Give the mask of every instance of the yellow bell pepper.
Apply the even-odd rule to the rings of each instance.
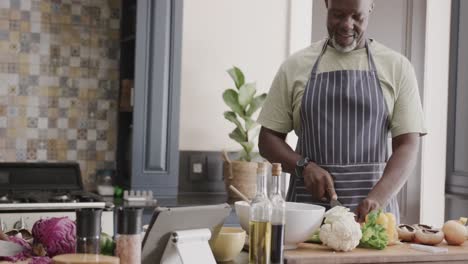
[[[391,213],[386,213],[380,212],[378,217],[376,223],[384,227],[386,231],[388,237],[388,241],[387,245],[391,245],[395,244],[398,240],[398,234],[396,226],[396,221],[395,216]],[[368,218],[366,215],[366,222],[368,222]]]

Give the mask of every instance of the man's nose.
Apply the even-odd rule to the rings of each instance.
[[[352,18],[352,17],[349,16],[345,18],[344,19],[341,24],[342,30],[348,32],[352,31],[354,28],[354,22]]]

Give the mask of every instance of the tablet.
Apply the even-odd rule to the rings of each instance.
[[[142,248],[142,264],[148,264],[159,263],[164,252],[167,243],[173,231],[184,230],[206,228],[210,229],[212,234],[211,239],[216,237],[225,220],[229,215],[232,210],[230,204],[224,203],[224,204],[200,206],[182,207],[169,208],[161,207],[156,208],[154,212],[147,231],[144,236]]]

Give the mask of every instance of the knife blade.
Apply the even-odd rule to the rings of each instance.
[[[17,244],[13,242],[0,240],[0,256],[3,257],[10,257],[15,255],[23,251],[24,249],[22,246]]]
[[[336,199],[331,199],[330,202],[330,207],[332,208],[336,206],[343,206],[340,201],[339,201]]]

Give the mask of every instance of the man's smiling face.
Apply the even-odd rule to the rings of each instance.
[[[367,28],[369,16],[373,8],[373,0],[325,0],[328,9],[327,18],[327,27],[331,43],[338,51],[344,52],[348,52],[358,48],[364,47],[365,39],[365,32]]]

